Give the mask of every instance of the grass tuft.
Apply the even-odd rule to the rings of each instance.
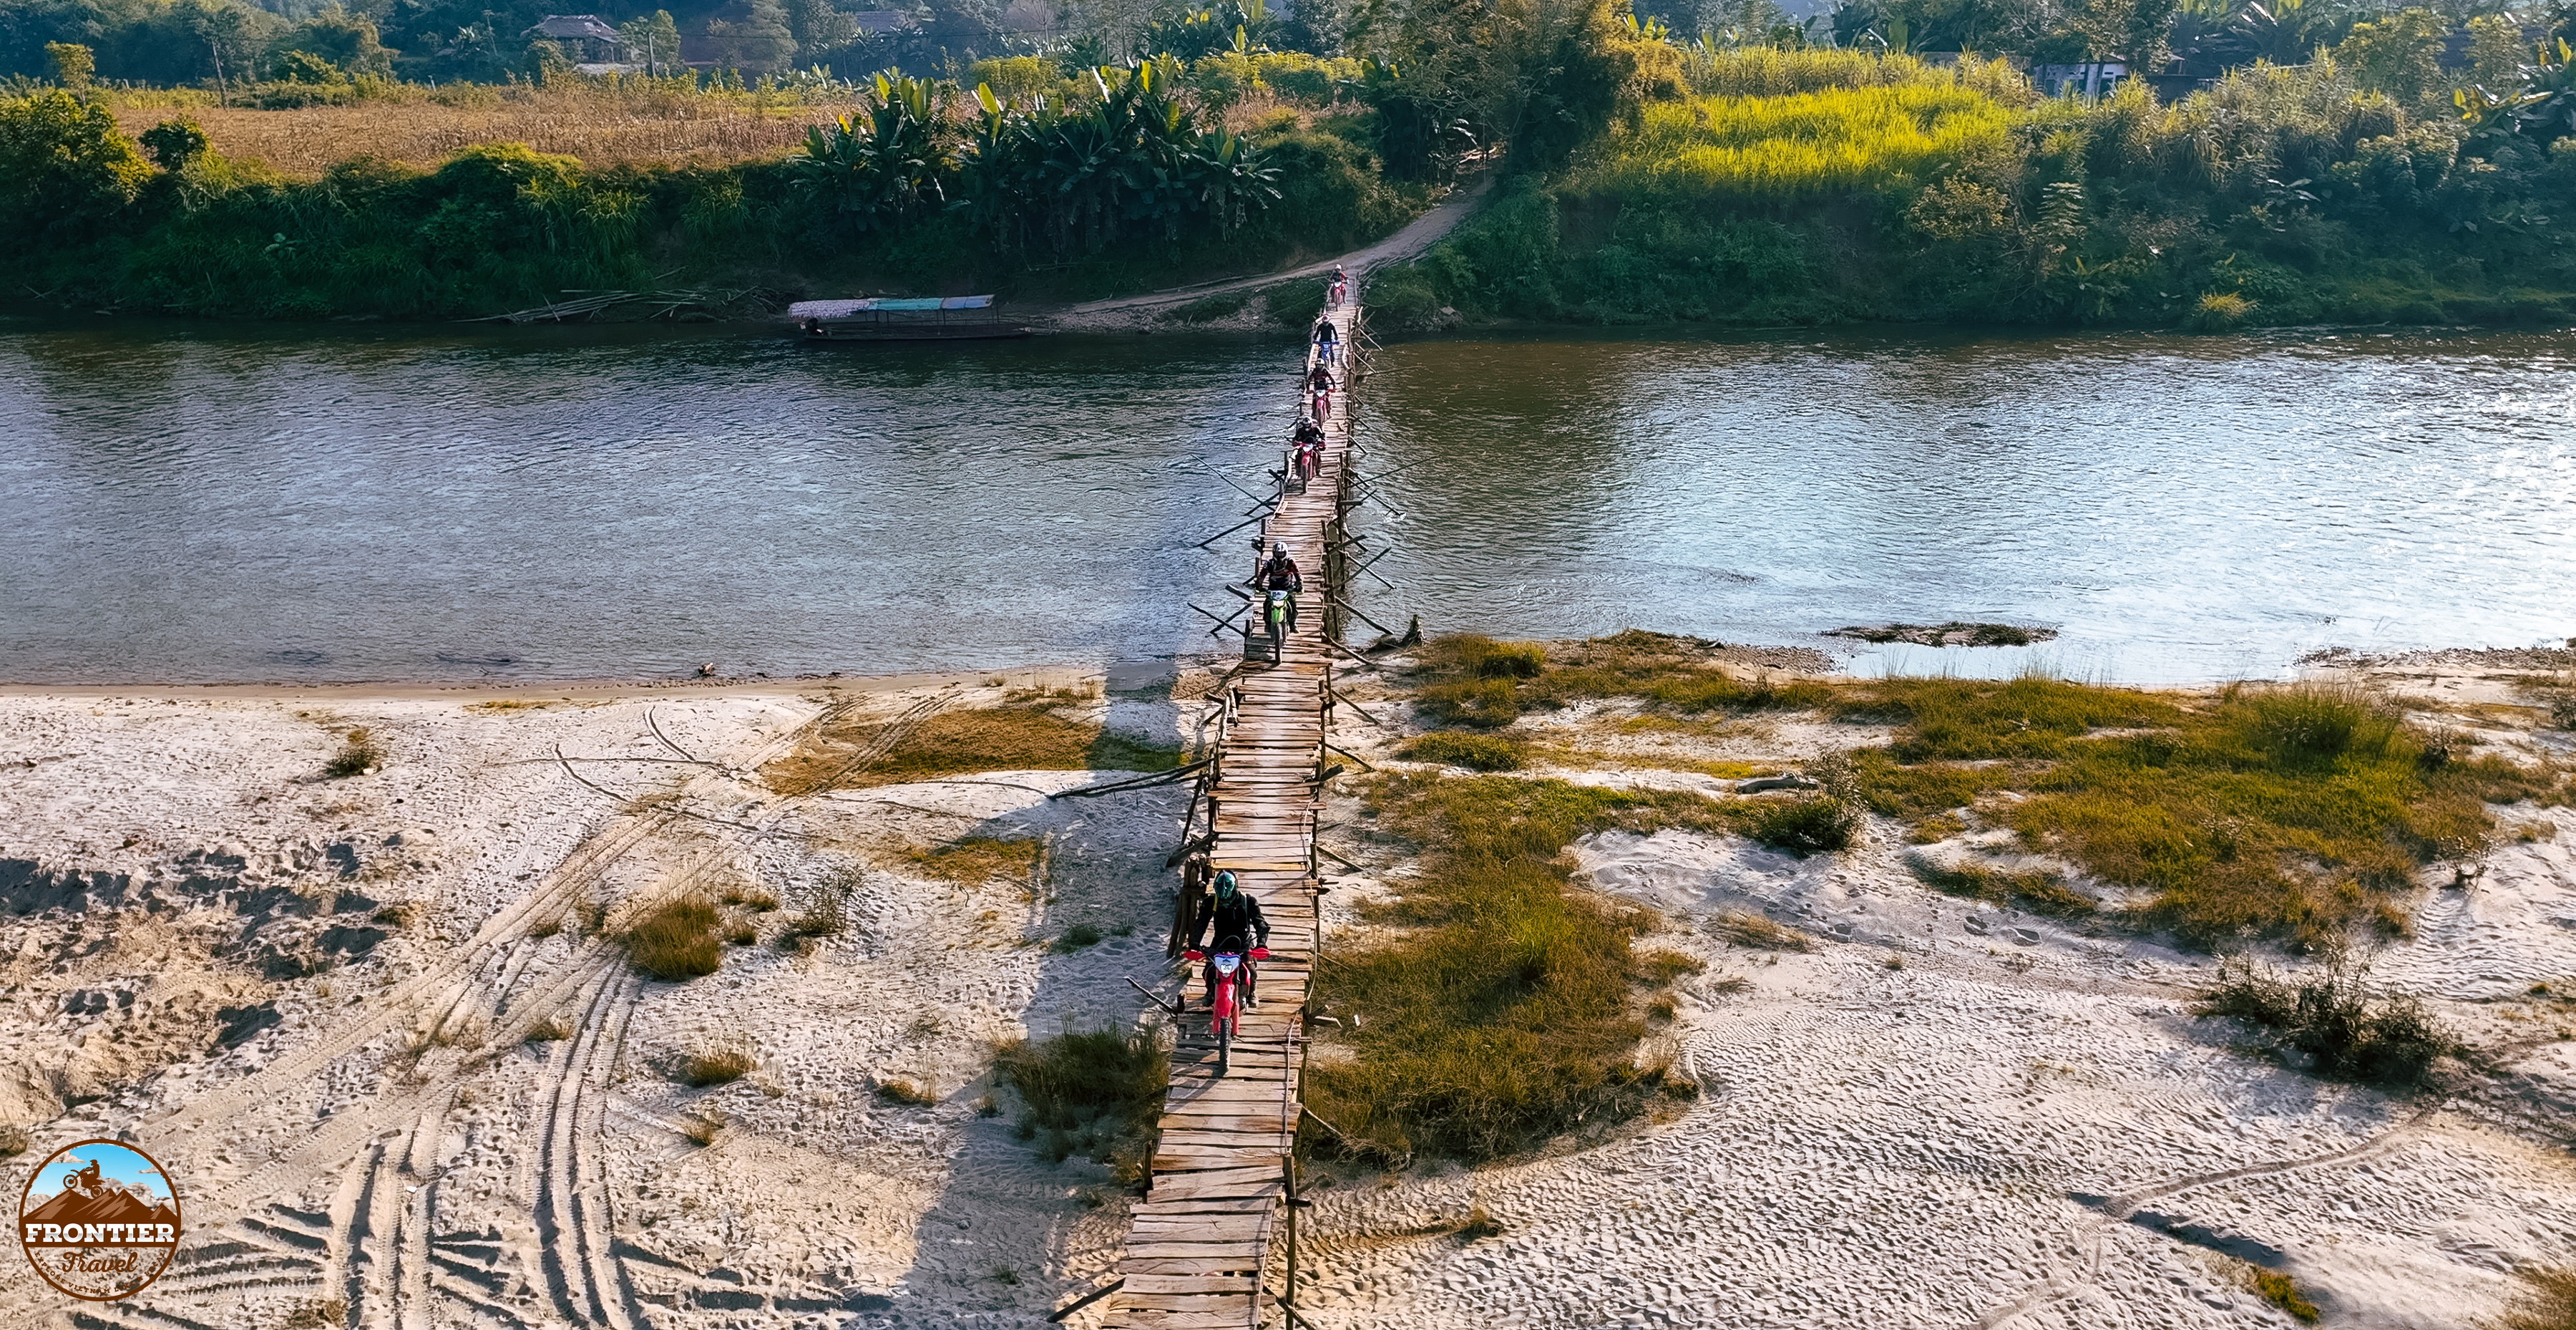
[[[1018,1126],[1022,1139],[1045,1138],[1040,1148],[1052,1163],[1078,1153],[1110,1166],[1120,1182],[1132,1185],[1145,1180],[1170,1077],[1166,1050],[1151,1030],[1068,1032],[1043,1041],[1018,1041],[996,1050],[996,1072],[1018,1095],[1024,1107]]]
[[[1096,944],[1102,940],[1105,935],[1101,929],[1088,923],[1074,925],[1058,938],[1052,949],[1061,954],[1071,954]]]
[[[886,1102],[917,1106],[935,1106],[939,1101],[939,1096],[928,1086],[900,1078],[880,1079],[875,1088],[875,1095]]]
[[[2237,958],[2222,962],[2218,982],[2202,996],[2200,1013],[2234,1018],[2270,1031],[2280,1044],[2309,1056],[2318,1075],[2401,1089],[2422,1083],[2436,1059],[2465,1051],[2461,1041],[2439,1026],[2415,997],[2372,997],[2363,983],[2365,968],[2336,951],[2313,979],[2296,983]]]
[[[713,931],[719,917],[715,906],[704,898],[693,894],[661,906],[632,927],[623,938],[631,965],[640,973],[652,979],[673,983],[718,972],[723,951]]]
[[[2319,1310],[2298,1292],[2292,1280],[2287,1274],[2258,1269],[2251,1274],[2254,1290],[2267,1302],[2303,1323],[2314,1323],[2320,1318]]]
[[[847,931],[846,902],[851,891],[859,884],[860,872],[854,865],[828,872],[818,884],[814,901],[790,922],[785,939],[809,940],[838,936]]]
[[[1399,749],[1398,756],[1406,760],[1436,763],[1487,772],[1517,770],[1524,764],[1525,748],[1517,742],[1493,736],[1437,731],[1416,738]]]
[[[687,1085],[700,1088],[727,1083],[743,1078],[757,1066],[757,1059],[750,1050],[736,1046],[727,1046],[688,1054],[678,1065],[678,1078]]]
[[[1785,800],[1764,801],[1749,822],[1748,835],[1762,844],[1802,857],[1848,849],[1855,843],[1862,822],[1860,808],[1828,793]]]
[[[342,749],[325,763],[323,770],[327,777],[339,779],[368,774],[384,766],[385,751],[375,742],[368,729],[359,727],[346,732]]]
[[[560,1041],[571,1038],[576,1030],[568,1019],[560,1015],[549,1015],[530,1026],[524,1040],[531,1043]]]
[[[330,1297],[299,1303],[279,1322],[287,1330],[317,1330],[344,1325],[348,1312],[348,1304],[343,1298]]]
[[[1706,926],[1710,933],[1736,945],[1757,949],[1806,953],[1814,949],[1814,941],[1808,934],[1777,923],[1764,915],[1729,911],[1714,916]]]

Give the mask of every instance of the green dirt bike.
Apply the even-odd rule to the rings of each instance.
[[[1263,608],[1264,624],[1271,641],[1271,654],[1274,662],[1280,658],[1294,608],[1292,591],[1275,588],[1267,591]]]

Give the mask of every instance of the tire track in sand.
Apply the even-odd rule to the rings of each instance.
[[[2436,1106],[2420,1109],[2401,1122],[2356,1145],[2327,1153],[2192,1175],[2112,1195],[2089,1217],[2081,1238],[2088,1252],[2081,1274],[2071,1267],[2061,1267],[2008,1303],[1994,1309],[1970,1324],[1967,1330],[1995,1330],[2046,1304],[2099,1286],[2105,1238],[2111,1224],[2129,1220],[2146,1202],[2218,1183],[2357,1161],[2385,1150],[2415,1132],[2440,1109]]]

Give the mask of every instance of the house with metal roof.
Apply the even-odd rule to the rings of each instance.
[[[564,44],[575,64],[617,62],[622,56],[621,39],[616,29],[594,14],[548,15],[522,35],[532,38],[551,40]]]

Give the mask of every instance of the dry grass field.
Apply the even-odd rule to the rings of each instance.
[[[737,161],[782,152],[802,142],[807,126],[856,109],[856,102],[807,102],[782,97],[595,93],[585,90],[474,90],[482,96],[465,99],[374,100],[347,105],[278,110],[122,103],[117,112],[120,127],[131,136],[177,114],[191,116],[204,128],[216,150],[234,159],[255,159],[291,177],[316,178],[334,163],[368,155],[430,169],[468,145],[520,141],[540,152],[573,156],[592,167]]]

